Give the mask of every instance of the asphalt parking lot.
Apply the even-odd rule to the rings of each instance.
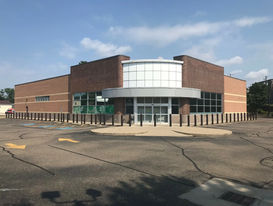
[[[195,204],[178,197],[213,178],[219,178],[259,188],[273,190],[273,141],[273,119],[258,119],[257,121],[241,122],[206,126],[208,127],[231,130],[233,134],[228,136],[198,137],[172,137],[118,136],[97,135],[89,133],[90,130],[99,127],[92,125],[77,125],[60,123],[9,119],[0,119],[0,204],[16,206],[49,205],[106,205],[110,206],[119,205],[185,205],[194,206]]]

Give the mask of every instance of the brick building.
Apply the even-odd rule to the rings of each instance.
[[[224,75],[224,68],[186,55],[178,56],[174,57],[173,60],[157,59],[130,60],[130,57],[121,55],[98,60],[79,65],[71,66],[70,74],[62,76],[26,83],[15,85],[15,111],[20,112],[25,112],[27,107],[28,112],[58,113],[61,112],[66,113],[109,114],[124,115],[133,114],[135,123],[139,121],[140,114],[143,114],[143,118],[144,122],[152,122],[155,114],[157,122],[169,122],[169,114],[181,114],[185,115],[192,114],[209,114],[241,112],[246,112],[246,81],[230,77]]]

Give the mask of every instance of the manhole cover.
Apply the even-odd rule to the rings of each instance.
[[[247,196],[232,192],[228,191],[229,192],[226,192],[218,198],[220,199],[234,203],[239,204],[237,205],[248,206],[254,205],[253,204],[256,200],[256,198],[251,197]]]

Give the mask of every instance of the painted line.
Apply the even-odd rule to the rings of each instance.
[[[80,141],[76,141],[72,139],[60,138],[58,138],[60,142],[61,141],[67,141],[75,143],[78,143]]]
[[[2,188],[1,190],[0,188],[0,192],[7,191],[20,190],[24,190],[22,189],[9,188]]]
[[[52,125],[48,125],[44,126],[37,126],[40,128],[44,128],[55,127]]]
[[[37,124],[31,123],[29,124],[22,124],[22,126],[30,126],[35,125]]]
[[[18,145],[10,143],[6,143],[5,145],[9,146],[6,148],[20,149],[25,149],[26,145]]]
[[[75,129],[72,127],[65,127],[63,128],[56,128],[60,130],[69,129]]]

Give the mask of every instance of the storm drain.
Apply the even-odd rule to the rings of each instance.
[[[228,191],[229,192],[226,192],[218,198],[220,199],[234,203],[238,204],[239,205],[246,206],[250,206],[254,204],[254,203],[257,199],[255,198],[243,195]]]

